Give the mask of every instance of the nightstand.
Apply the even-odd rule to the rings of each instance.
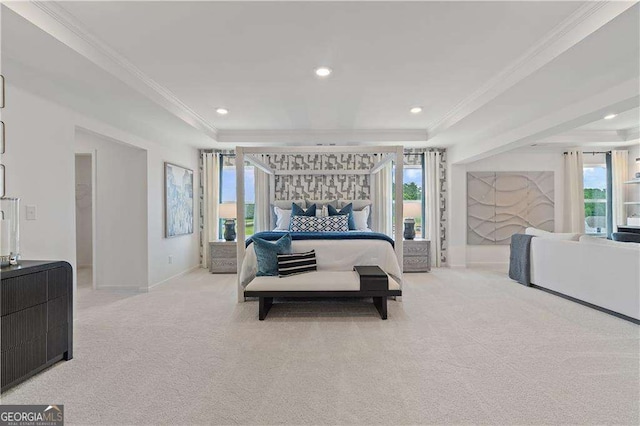
[[[210,242],[210,256],[209,260],[211,273],[225,273],[230,274],[237,273],[237,250],[236,241],[232,241],[218,240],[219,241]]]
[[[403,240],[403,272],[429,272],[431,268],[431,264],[430,241],[422,239],[416,239],[412,240]]]

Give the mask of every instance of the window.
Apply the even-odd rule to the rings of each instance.
[[[422,220],[424,216],[422,199],[423,195],[423,171],[422,166],[405,165],[403,171],[403,190],[404,218],[412,217],[415,218],[415,223],[416,237],[421,237],[423,233]],[[394,207],[395,205],[395,168],[394,166],[393,175],[392,197],[394,197]]]
[[[247,237],[253,235],[254,231],[255,195],[255,187],[254,166],[245,163],[244,181],[245,189],[245,234]],[[236,202],[236,168],[231,158],[226,158],[223,155],[220,179],[220,203],[231,202]],[[222,237],[223,226],[221,223],[219,237]]]
[[[595,235],[607,235],[607,170],[605,164],[590,164],[583,167],[585,215],[585,233]]]
[[[422,207],[423,187],[422,189],[423,175],[423,171],[421,166],[406,166],[403,171],[403,196],[405,211],[404,217],[415,217],[415,225],[416,233],[418,236],[422,235],[422,220],[423,214]]]

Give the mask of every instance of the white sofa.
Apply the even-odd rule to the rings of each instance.
[[[560,239],[556,233],[555,237],[540,235],[531,241],[531,283],[536,285],[640,321],[640,244],[616,242],[588,237]]]

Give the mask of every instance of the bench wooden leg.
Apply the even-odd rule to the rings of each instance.
[[[386,320],[387,318],[387,297],[373,297],[373,302],[380,315],[381,319]]]
[[[261,321],[265,319],[273,303],[273,298],[271,297],[259,297],[259,320],[262,320]]]

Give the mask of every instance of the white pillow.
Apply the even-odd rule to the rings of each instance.
[[[368,230],[368,220],[370,212],[370,206],[365,206],[362,210],[358,211],[353,211],[353,216],[355,224],[356,230]]]
[[[599,244],[606,245],[614,241],[609,240],[606,238],[602,238],[586,235],[584,235],[579,238],[580,243],[581,242],[595,244]]]
[[[274,206],[274,211],[276,215],[276,226],[275,230],[284,230],[288,231],[290,223],[292,210],[288,210],[280,208],[281,207]]]
[[[559,240],[578,241],[582,234],[576,233],[554,233],[531,227],[525,228],[525,234],[539,237],[543,238]]]
[[[530,235],[537,236],[541,236],[545,235],[550,234],[550,232],[532,227],[527,227],[525,230],[525,234]]]

